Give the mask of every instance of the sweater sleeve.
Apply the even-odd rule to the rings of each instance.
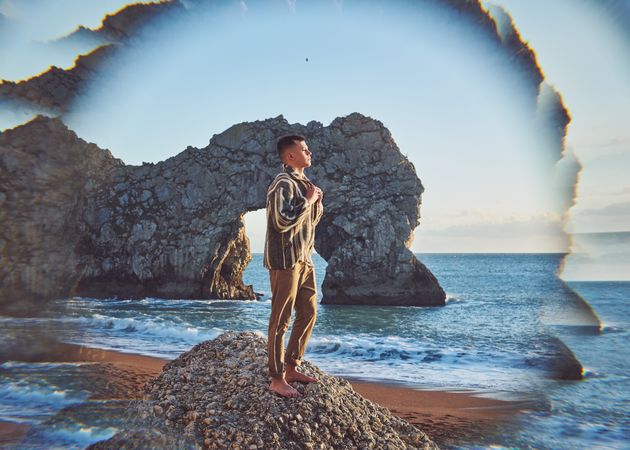
[[[315,225],[317,225],[323,215],[323,204],[321,200],[318,200],[315,204],[316,211],[315,213],[315,217],[313,223]]]
[[[267,210],[274,228],[279,232],[283,233],[288,231],[299,224],[310,213],[311,207],[306,205],[306,198],[296,195],[295,190],[295,186],[288,180],[281,179],[272,185],[267,194]]]

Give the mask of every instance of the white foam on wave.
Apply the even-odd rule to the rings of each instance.
[[[222,331],[215,328],[207,330],[185,323],[177,324],[173,322],[157,318],[120,318],[98,314],[94,314],[89,317],[67,318],[64,320],[70,320],[89,327],[96,326],[104,330],[108,330],[133,334],[134,333],[150,335],[159,337],[174,338],[195,341],[202,339],[213,339]]]
[[[146,297],[142,299],[101,299],[85,297],[74,297],[70,299],[57,300],[61,303],[73,306],[85,306],[92,308],[96,305],[106,307],[116,307],[122,305],[147,305],[164,307],[178,309],[188,305],[197,306],[205,304],[228,304],[232,303],[243,304],[249,304],[264,303],[264,301],[258,301],[250,299],[169,299]]]
[[[420,362],[431,362],[436,361],[454,363],[466,356],[472,357],[470,350],[452,348],[424,347],[419,346],[417,340],[411,340],[396,336],[378,337],[367,334],[357,334],[353,335],[333,336],[322,336],[314,337],[310,340],[308,349],[311,353],[363,360],[404,360]]]
[[[55,369],[67,367],[75,367],[90,364],[92,364],[87,362],[33,362],[11,361],[6,361],[0,364],[0,368],[7,369],[23,368],[27,368],[48,369],[46,368]]]
[[[446,297],[445,302],[448,303],[464,302],[464,299],[459,295],[461,294],[454,294],[447,292],[446,293]]]
[[[494,367],[481,361],[476,361],[465,364],[450,364],[446,363],[432,364],[427,364],[406,360],[358,360],[350,358],[328,358],[324,355],[316,354],[309,354],[307,349],[306,359],[315,363],[322,369],[337,376],[346,377],[353,377],[377,381],[391,381],[420,386],[426,388],[451,389],[463,389],[481,391],[508,391],[515,392],[519,391],[532,379],[525,371],[513,368],[498,366]]]
[[[626,329],[622,327],[610,324],[605,323],[601,323],[600,329],[601,333],[621,333],[626,332]]]
[[[226,330],[216,327],[208,328],[198,327],[186,322],[180,321],[175,317],[171,319],[167,318],[139,316],[135,317],[115,317],[96,313],[86,317],[66,317],[60,320],[64,322],[71,322],[78,325],[79,330],[71,335],[66,336],[63,340],[68,343],[110,350],[135,353],[155,357],[170,358],[177,354],[187,350],[192,346],[204,340],[213,339]]]
[[[80,345],[92,348],[130,354],[166,359],[172,359],[181,353],[190,349],[192,345],[184,343],[178,343],[159,342],[157,343],[140,340],[125,340],[113,338],[108,338],[105,344],[102,338],[93,337],[93,338],[86,337],[81,339],[71,340],[71,339],[63,341],[68,344]]]
[[[395,336],[380,337],[366,334],[313,337],[307,347],[306,358],[315,361],[321,367],[334,373],[351,376],[387,379],[410,383],[439,386],[458,387],[473,389],[502,389],[501,386],[515,385],[515,380],[525,376],[526,370],[521,369],[523,355],[500,352],[492,354],[472,348],[463,348],[428,345],[420,346],[418,340]]]
[[[69,405],[84,402],[90,393],[65,390],[41,381],[37,383],[31,383],[27,381],[19,380],[21,381],[6,381],[0,384],[0,418],[11,421],[30,422],[32,418],[53,413]]]
[[[73,403],[82,400],[87,395],[77,396],[72,396],[69,391],[61,389],[51,385],[36,385],[21,381],[19,382],[6,382],[0,385],[0,400],[34,401],[55,404],[60,404]]]
[[[99,441],[108,439],[114,435],[119,429],[111,427],[106,428],[83,426],[85,425],[77,424],[76,425],[64,428],[48,429],[44,431],[45,435],[53,442],[79,445],[83,448],[91,444]]]

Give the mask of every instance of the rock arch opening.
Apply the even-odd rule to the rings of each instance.
[[[266,228],[266,208],[256,210],[249,211],[243,215],[245,230],[246,235],[249,241],[249,246],[251,254],[251,259],[245,268],[243,275],[243,281],[245,286],[251,286],[258,300],[271,300],[271,291],[268,271],[263,265],[264,248]],[[326,262],[314,249],[312,257],[317,272],[318,296],[321,300],[321,281],[324,277]]]

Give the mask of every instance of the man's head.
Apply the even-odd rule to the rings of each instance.
[[[311,163],[311,153],[305,141],[305,137],[298,135],[287,135],[280,138],[277,143],[277,149],[279,157],[283,163],[294,168],[301,168],[310,167]]]

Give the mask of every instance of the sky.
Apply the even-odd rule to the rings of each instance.
[[[555,0],[551,2],[539,0],[496,0],[491,3],[503,5],[511,14],[523,38],[536,51],[537,59],[544,72],[546,80],[560,92],[572,117],[565,144],[576,156],[583,166],[579,174],[576,203],[570,210],[566,230],[571,233],[571,253],[565,262],[561,278],[568,281],[630,280],[630,146],[630,2],[623,0]]]
[[[566,252],[571,242],[562,228],[561,213],[550,175],[549,152],[533,128],[523,76],[511,69],[476,31],[427,8],[420,15],[393,1],[388,8],[348,0],[324,2],[242,2],[220,14],[198,15],[191,21],[165,24],[163,36],[122,54],[118,71],[94,87],[65,121],[83,138],[109,150],[130,165],[163,160],[191,146],[206,147],[210,137],[241,121],[263,120],[282,114],[291,123],[317,120],[327,125],[335,118],[356,111],[377,119],[388,127],[400,149],[412,161],[424,186],[420,220],[411,249],[415,252]],[[533,48],[548,83],[561,93],[572,118],[566,144],[584,167],[580,173],[576,204],[571,210],[567,229],[573,233],[630,232],[630,183],[625,179],[630,156],[630,38],[617,14],[612,14],[614,3],[579,0],[496,0],[482,2],[484,6],[501,5],[510,13],[521,35]],[[22,79],[42,71],[49,65],[71,66],[70,52],[54,52],[33,44],[54,40],[72,31],[77,25],[98,26],[100,17],[121,7],[123,2],[30,1],[0,0],[0,12],[15,32],[11,41],[1,40],[0,55],[19,55],[0,67],[0,79]],[[265,230],[264,209],[244,216],[252,252],[262,252]]]
[[[116,11],[130,2],[121,0],[0,0],[0,79],[9,80],[18,80],[30,77],[45,71],[53,64],[63,68],[71,66],[78,53],[89,52],[93,47],[90,43],[73,45],[69,47],[45,45],[73,32],[80,25],[90,28],[97,28],[105,15]]]
[[[577,204],[572,209],[569,231],[576,233],[630,231],[630,182],[627,174],[630,167],[630,31],[630,2],[618,1],[555,0],[551,2],[538,0],[496,0],[491,3],[503,5],[511,13],[522,36],[535,50],[539,64],[543,69],[547,81],[560,91],[572,117],[566,142],[584,166],[580,178]],[[618,9],[612,8],[617,3]]]

